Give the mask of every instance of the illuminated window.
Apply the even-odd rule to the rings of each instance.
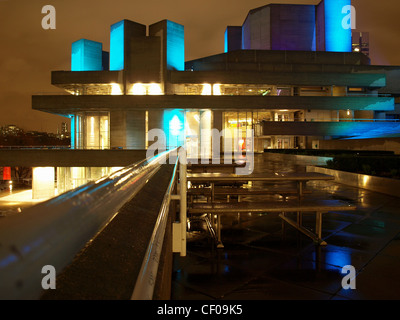
[[[95,114],[93,115],[89,115],[85,116],[85,128],[84,147],[87,149],[110,149],[109,119],[109,115],[101,115]]]
[[[37,199],[50,198],[55,196],[55,167],[34,167],[32,171],[32,195],[33,199]]]
[[[133,95],[160,95],[164,94],[162,89],[161,84],[155,83],[150,83],[146,84],[140,83],[136,83],[131,86],[131,87],[128,93],[128,94]]]

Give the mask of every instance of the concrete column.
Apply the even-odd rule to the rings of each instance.
[[[126,148],[126,112],[122,111],[111,111],[110,114],[110,145],[111,149],[120,147],[122,148]]]
[[[42,199],[51,198],[55,196],[55,167],[34,167],[32,174],[32,199]]]
[[[212,118],[212,128],[216,129],[221,133],[223,129],[223,112],[221,111],[213,111]],[[224,151],[224,146],[223,148],[224,142],[221,135],[220,134],[219,141],[220,150],[214,150],[214,147],[212,157],[215,158],[219,158],[221,153]],[[211,142],[214,144],[214,143],[218,144],[218,142],[217,141],[213,142],[215,141]],[[217,152],[219,152],[219,154],[213,154]]]
[[[201,155],[200,155],[202,159],[211,158],[211,140],[212,118],[212,114],[211,110],[207,110],[205,111],[200,111],[200,130],[201,136],[200,145]]]
[[[149,110],[148,113],[148,124],[147,122],[148,131],[155,129],[164,130],[163,115],[163,110]],[[150,141],[148,140],[148,136],[146,136],[148,148],[149,147],[156,141]],[[165,136],[167,136],[167,132],[164,132]]]
[[[126,149],[133,149],[140,150],[145,149],[146,145],[146,111],[126,111]]]

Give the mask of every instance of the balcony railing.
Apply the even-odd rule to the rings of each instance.
[[[101,231],[123,206],[135,196],[160,168],[163,163],[175,161],[175,169],[171,182],[165,195],[162,207],[149,245],[144,263],[145,267],[139,278],[140,288],[136,290],[133,299],[150,298],[154,289],[154,284],[150,285],[145,280],[149,271],[156,272],[158,267],[157,263],[162,245],[170,199],[182,200],[180,218],[182,231],[186,224],[186,180],[185,161],[181,162],[180,195],[172,195],[171,192],[176,181],[177,157],[177,149],[164,152],[152,158],[143,160],[122,169],[110,175],[84,185],[37,205],[24,210],[20,215],[10,216],[0,222],[0,299],[37,299],[43,291],[41,283],[44,275],[40,272],[44,266],[51,264],[55,270],[62,270],[71,263],[76,255],[97,233]],[[185,255],[185,247],[182,243],[181,255]],[[181,242],[186,241],[183,236]]]

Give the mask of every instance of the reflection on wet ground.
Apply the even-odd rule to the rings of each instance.
[[[3,188],[0,192],[0,223],[2,218],[4,218],[12,215],[19,214],[25,209],[34,205],[39,202],[31,199],[32,195],[31,189],[28,189],[28,187],[21,186],[19,187],[15,187],[11,189],[11,190],[7,188]],[[29,195],[25,195],[26,192]]]
[[[328,181],[319,182],[308,182],[307,187],[313,191],[309,197],[325,199],[337,199],[356,204],[358,209],[352,212],[331,212],[324,215],[322,236],[329,244],[325,247],[316,247],[310,239],[286,225],[283,232],[281,221],[277,214],[262,215],[227,215],[222,217],[222,237],[225,248],[215,249],[209,237],[199,237],[194,241],[188,242],[188,257],[175,256],[172,289],[172,300],[222,299],[238,300],[291,299],[400,299],[400,214],[398,198],[354,188]],[[255,172],[294,172],[305,171],[305,163],[282,162],[270,154],[262,154],[255,157]],[[342,288],[342,268],[347,265],[353,265],[357,272],[355,290]],[[314,215],[304,216],[303,225],[313,229]]]

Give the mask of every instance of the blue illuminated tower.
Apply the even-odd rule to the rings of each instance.
[[[129,60],[130,42],[132,38],[137,37],[146,37],[146,26],[129,20],[121,20],[111,26],[110,39],[110,71],[117,71],[124,70],[129,64]]]
[[[103,58],[102,43],[90,40],[84,39],[80,39],[72,44],[71,61],[71,71],[99,71],[103,70]]]
[[[240,50],[242,45],[242,27],[240,26],[229,26],[226,28],[225,35],[225,41],[224,52],[234,51],[236,50]]]
[[[317,47],[319,51],[340,52],[352,52],[352,32],[351,28],[346,29],[343,25],[343,21],[346,17],[346,13],[342,13],[344,8],[351,5],[351,0],[323,0],[317,7]]]

